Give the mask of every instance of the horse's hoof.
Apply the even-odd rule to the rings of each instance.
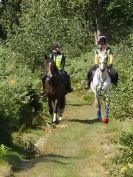
[[[56,124],[56,122],[58,121],[54,120],[53,119],[52,124]]]
[[[56,128],[56,124],[54,123],[52,123],[52,127],[55,128]]]
[[[58,120],[61,121],[62,119],[62,117],[59,117]]]
[[[108,123],[109,122],[109,118],[105,117],[102,119],[103,124],[104,123]]]
[[[89,87],[88,82],[85,82],[84,85],[84,89],[87,90],[88,90],[90,86]]]
[[[97,120],[100,121],[103,119],[101,117],[97,117]]]

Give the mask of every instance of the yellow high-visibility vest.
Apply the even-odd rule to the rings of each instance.
[[[59,71],[60,70],[62,69],[62,55],[56,55],[58,56],[53,56],[53,59]]]

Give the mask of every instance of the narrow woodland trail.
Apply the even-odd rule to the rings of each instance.
[[[42,155],[34,159],[29,161],[25,161],[23,167],[13,174],[16,177],[106,177],[111,176],[109,172],[111,168],[111,157],[113,157],[114,151],[114,147],[111,143],[110,139],[117,134],[117,122],[111,121],[107,124],[100,123],[95,120],[95,105],[89,106],[82,98],[81,94],[72,93],[67,96],[67,103],[63,117],[63,121],[55,129],[47,128],[46,137],[42,138],[43,143],[42,147],[40,147],[42,151]]]

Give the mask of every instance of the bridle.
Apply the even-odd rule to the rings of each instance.
[[[106,71],[104,70],[108,68],[107,67],[108,58],[107,54],[104,53],[103,55],[101,52],[99,62],[99,68],[101,71],[102,72]]]
[[[58,72],[56,71],[58,71],[53,60],[49,60],[46,64],[47,72],[46,70],[47,74],[47,77],[50,79],[56,76]]]

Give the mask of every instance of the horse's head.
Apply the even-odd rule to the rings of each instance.
[[[47,75],[49,78],[53,77],[53,75],[57,73],[58,70],[53,60],[54,59],[51,59],[47,56],[45,56],[45,71]]]
[[[99,63],[99,67],[102,73],[103,72],[104,72],[107,67],[108,57],[107,53],[102,53],[101,51],[100,56]]]

